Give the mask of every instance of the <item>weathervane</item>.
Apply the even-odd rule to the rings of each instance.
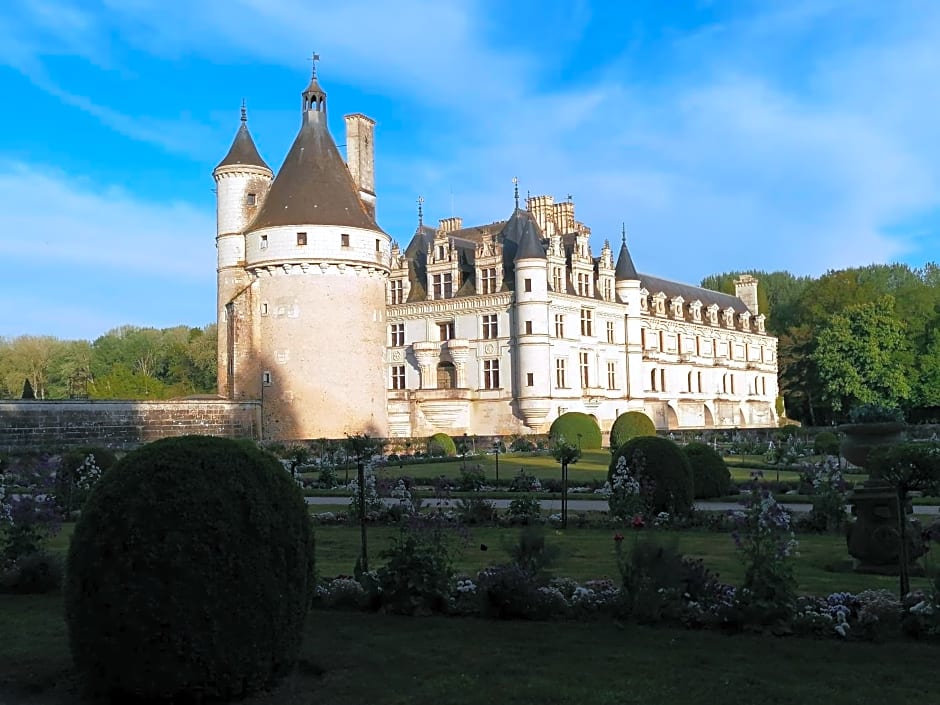
[[[241,122],[247,122],[247,117],[246,102],[243,97],[241,107]]]
[[[317,68],[316,64],[320,59],[320,55],[313,51],[312,58],[312,79],[316,79],[317,75],[316,74],[316,68]]]

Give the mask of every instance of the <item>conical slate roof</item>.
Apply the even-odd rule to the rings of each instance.
[[[258,213],[251,225],[251,230],[277,226],[326,225],[346,226],[381,231],[374,220],[367,212],[359,198],[356,186],[327,128],[325,112],[307,111],[304,116],[303,124]]]
[[[230,149],[221,162],[217,165],[217,169],[225,166],[244,165],[256,166],[271,170],[260,155],[248,130],[245,116],[243,111],[241,124]]]
[[[539,235],[537,231],[537,226],[532,218],[526,218],[522,225],[515,257],[513,261],[518,261],[524,259],[547,259],[545,252],[541,244]]]
[[[619,281],[624,280],[636,280],[640,278],[627,248],[625,238],[622,243],[615,269],[615,280]]]

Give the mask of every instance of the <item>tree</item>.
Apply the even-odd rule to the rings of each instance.
[[[905,333],[907,325],[895,315],[893,296],[886,296],[875,302],[851,306],[840,313],[831,315],[816,337],[816,347],[812,357],[818,368],[822,383],[824,397],[831,403],[833,410],[840,411],[856,404],[877,403],[898,406],[911,397],[912,358],[910,347]]]
[[[576,444],[566,441],[562,438],[557,438],[552,445],[552,453],[556,461],[560,463],[562,471],[562,527],[567,529],[567,480],[568,466],[577,462],[582,453],[580,446]]]

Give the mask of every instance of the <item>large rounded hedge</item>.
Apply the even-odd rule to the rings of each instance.
[[[689,513],[693,506],[693,484],[692,469],[686,455],[678,445],[669,439],[656,436],[638,436],[623,444],[613,455],[608,473],[609,481],[620,457],[625,458],[631,471],[639,480],[642,488],[649,489],[650,509],[653,513],[666,512],[675,515],[684,515]]]
[[[429,456],[438,456],[453,457],[457,454],[455,441],[447,434],[443,433],[437,433],[430,437],[428,444]]]
[[[580,449],[601,449],[601,433],[597,423],[593,417],[580,412],[568,412],[559,416],[552,424],[549,431],[549,436],[553,439],[563,438],[570,443],[580,444]]]
[[[723,496],[728,494],[731,486],[731,474],[722,456],[708,444],[697,442],[686,444],[682,449],[689,461],[692,469],[694,493],[694,499],[709,499]]]
[[[313,590],[313,534],[302,493],[275,457],[226,439],[189,436],[155,441],[127,455],[102,477],[89,498],[76,526],[68,554],[65,605],[70,647],[75,665],[92,691],[123,700],[154,700],[185,696],[231,698],[259,689],[290,669],[301,644],[305,616]]]
[[[613,424],[610,431],[610,447],[615,450],[634,437],[657,435],[654,423],[645,413],[637,411],[629,411],[619,415]]]

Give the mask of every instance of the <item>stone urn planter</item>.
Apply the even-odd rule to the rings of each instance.
[[[899,510],[904,512],[909,523],[907,531],[907,557],[912,563],[925,552],[920,524],[912,516],[912,508],[908,500],[901,505],[894,490],[887,482],[870,475],[869,479],[850,493],[848,498],[855,521],[848,526],[846,535],[848,552],[856,561],[855,567],[858,571],[897,575],[900,538],[898,530]],[[844,437],[840,445],[840,453],[853,465],[867,469],[869,454],[873,448],[899,443],[904,440],[905,423],[896,421],[878,421],[874,422],[845,424],[838,427]]]
[[[855,466],[866,467],[869,453],[872,448],[901,442],[904,436],[905,424],[897,421],[886,421],[882,422],[856,423],[839,425],[838,430],[844,435],[840,445],[840,454]]]

